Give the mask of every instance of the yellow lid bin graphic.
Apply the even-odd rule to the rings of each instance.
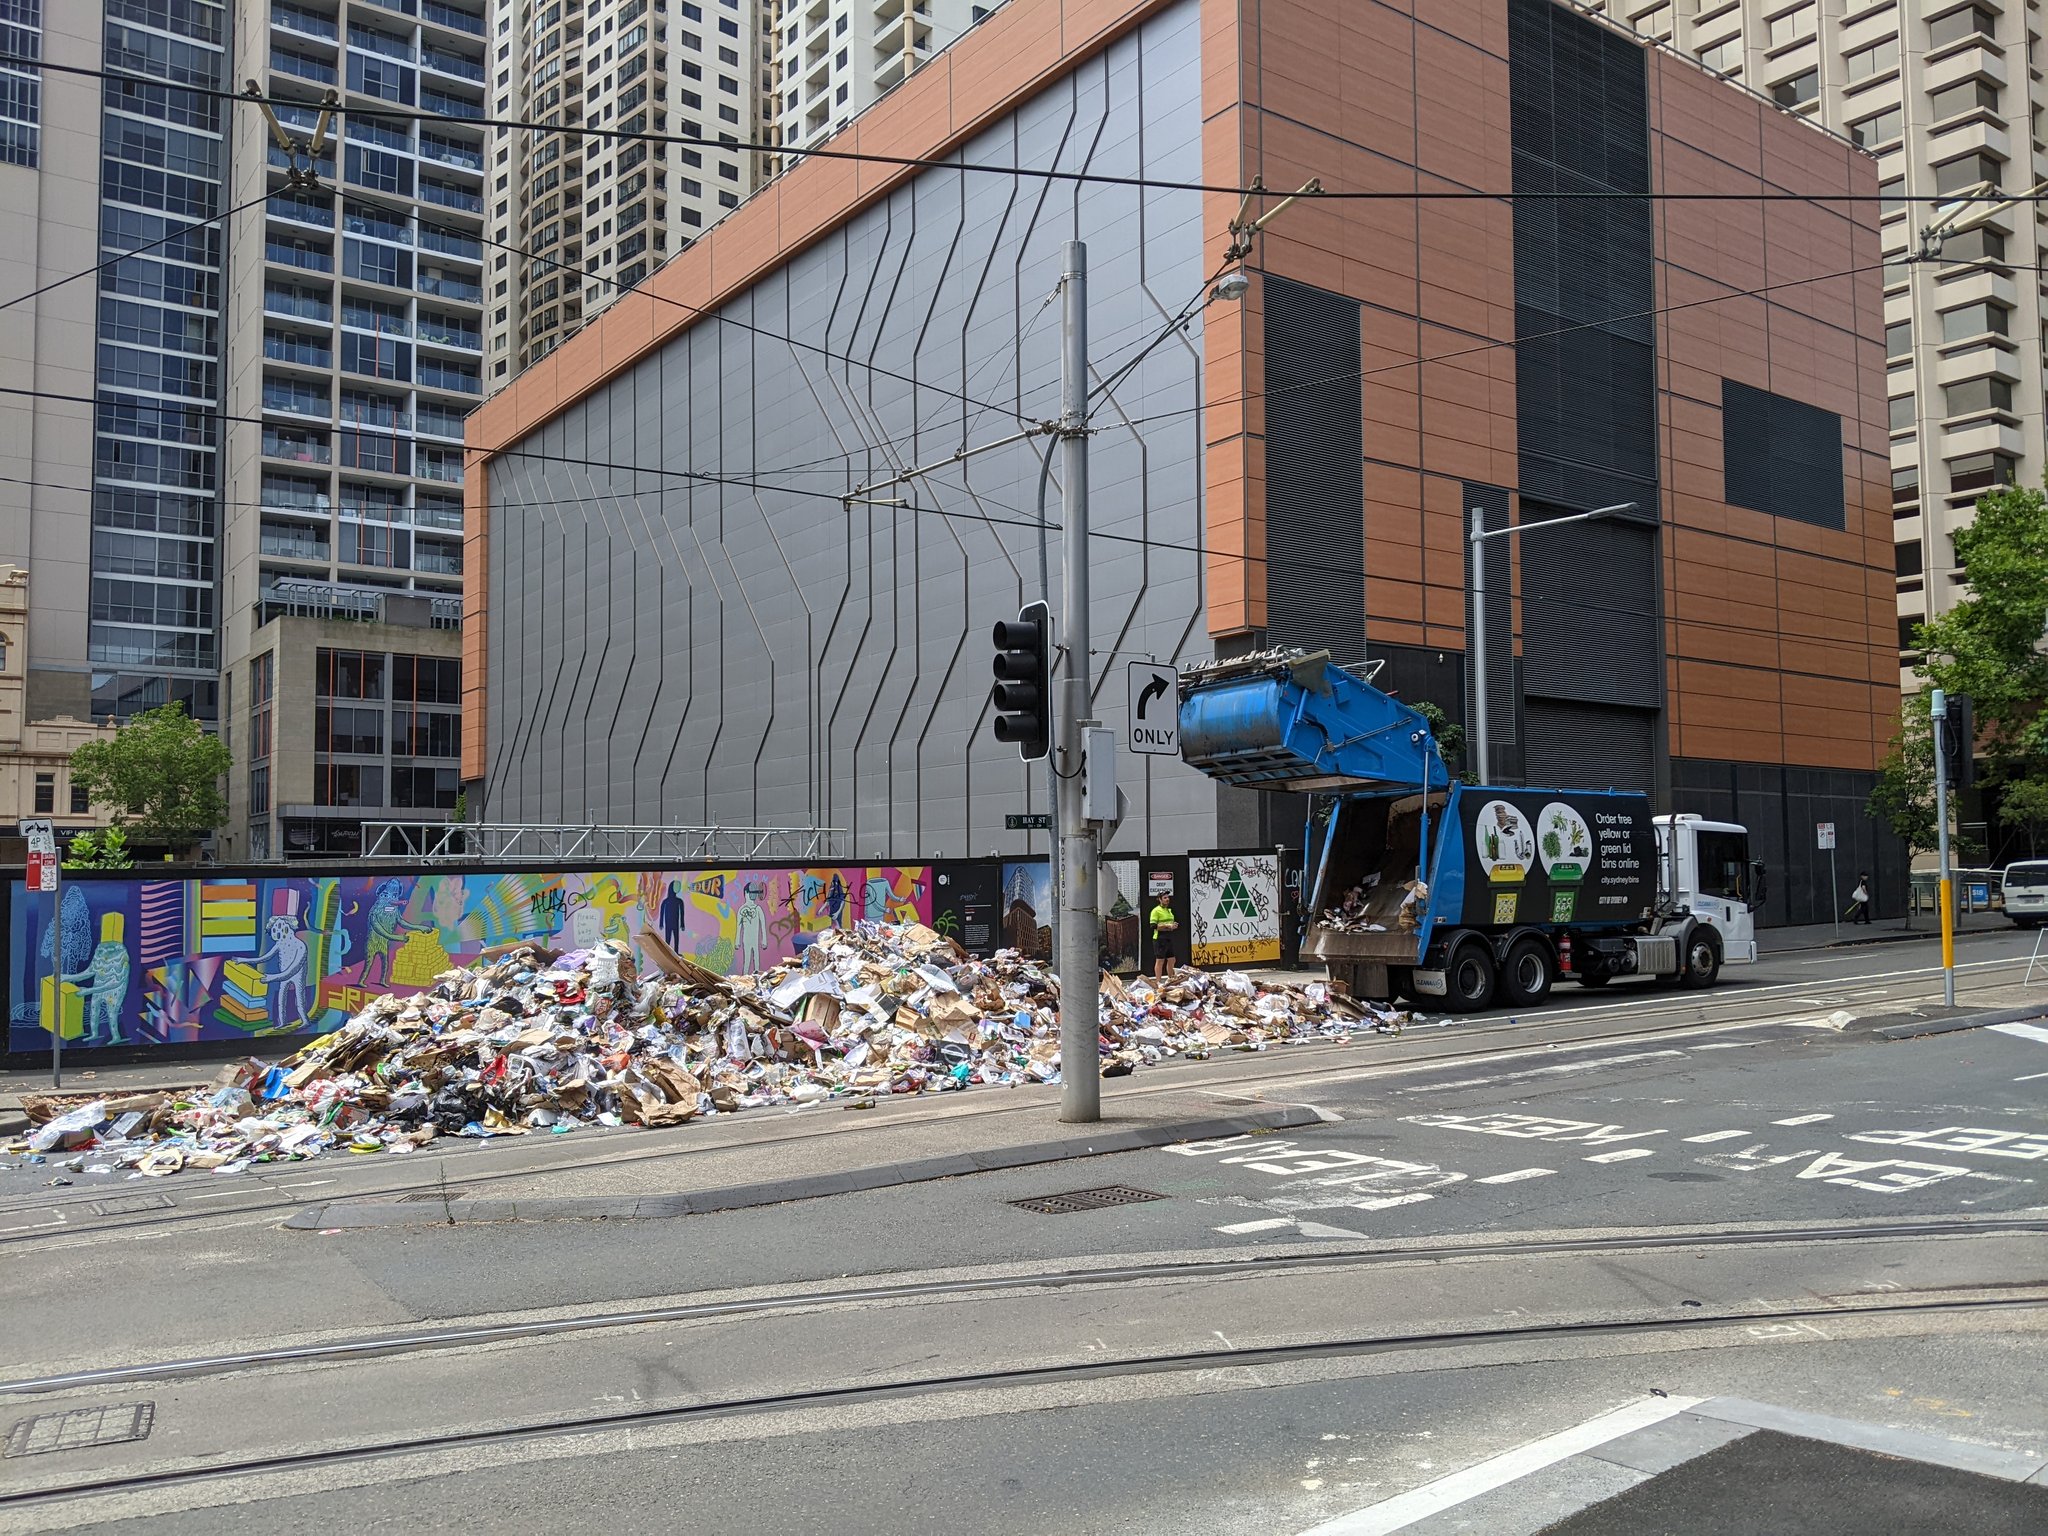
[[[1589,826],[1577,810],[1560,800],[1545,805],[1538,818],[1537,837],[1540,858],[1550,883],[1551,921],[1561,923],[1573,921],[1578,894],[1594,863],[1594,842]]]
[[[1534,866],[1537,844],[1521,811],[1505,800],[1492,800],[1481,806],[1475,825],[1475,851],[1488,876],[1492,893],[1493,923],[1500,926],[1516,922],[1521,887]]]

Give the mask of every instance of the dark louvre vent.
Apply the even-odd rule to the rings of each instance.
[[[1722,387],[1725,499],[1731,504],[1832,529],[1845,528],[1845,496],[1841,417],[1823,409],[1724,379]]]
[[[1656,713],[1649,711],[1615,708],[1531,697],[1525,701],[1527,783],[1538,786],[1634,789],[1649,792],[1654,786]]]
[[[1329,649],[1339,664],[1356,665],[1365,658],[1365,604],[1363,506],[1363,449],[1360,309],[1357,301],[1270,275],[1264,281],[1266,456],[1267,643]]]

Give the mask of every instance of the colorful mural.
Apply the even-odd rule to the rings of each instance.
[[[568,873],[520,871],[348,876],[272,876],[207,879],[84,879],[65,881],[58,922],[50,901],[12,882],[9,925],[9,1050],[19,1052],[47,1049],[46,1019],[60,1019],[66,1045],[103,1048],[314,1033],[331,1029],[381,994],[415,992],[488,946],[534,937],[566,950],[654,931],[682,956],[723,975],[761,970],[799,953],[821,932],[863,920],[932,920],[931,872],[923,865]],[[61,950],[61,979],[51,980],[53,950]]]

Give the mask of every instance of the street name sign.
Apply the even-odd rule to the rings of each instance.
[[[1052,827],[1052,818],[1050,813],[1011,813],[1006,815],[1005,822],[1006,830],[1038,830],[1049,831]]]
[[[1180,755],[1178,725],[1179,673],[1176,667],[1145,662],[1130,662],[1127,669],[1127,737],[1129,748],[1138,754],[1176,756]]]

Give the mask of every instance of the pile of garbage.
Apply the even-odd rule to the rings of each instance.
[[[820,935],[801,956],[756,977],[720,977],[678,956],[651,933],[642,936],[654,968],[641,976],[631,949],[616,941],[562,955],[525,943],[443,975],[423,994],[380,997],[341,1027],[276,1065],[253,1059],[225,1068],[208,1090],[77,1102],[25,1096],[32,1134],[7,1150],[93,1172],[122,1167],[155,1177],[193,1168],[227,1172],[330,1152],[410,1152],[440,1136],[560,1134],[585,1124],[663,1126],[742,1109],[785,1106],[1059,1080],[1058,983],[1049,968],[1010,949],[980,961],[922,924],[865,923]],[[1182,969],[1165,978],[1102,979],[1100,1070],[1115,1077],[1146,1063],[1401,1029],[1400,1011],[1335,994],[1324,984],[1266,984],[1241,973]]]
[[[1428,900],[1428,886],[1423,882],[1411,880],[1383,886],[1381,874],[1374,872],[1343,892],[1335,904],[1322,912],[1320,923],[1322,927],[1349,933],[1408,931],[1416,928],[1421,904]]]

